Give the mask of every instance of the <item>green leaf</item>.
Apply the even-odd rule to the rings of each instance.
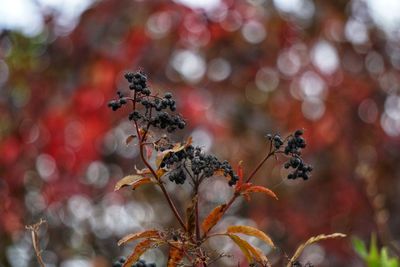
[[[362,240],[356,237],[353,237],[352,240],[352,244],[354,249],[358,254],[359,256],[365,260],[367,258],[368,254],[366,246]]]
[[[380,259],[379,252],[377,247],[377,243],[375,234],[372,234],[371,236],[371,240],[370,245],[369,254],[367,258],[367,263],[368,267],[380,267]]]

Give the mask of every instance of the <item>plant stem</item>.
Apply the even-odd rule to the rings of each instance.
[[[140,135],[139,127],[136,121],[135,122],[135,126],[137,133],[137,135],[139,140],[139,144],[140,156],[143,162],[150,171],[154,177],[158,182],[158,184],[160,187],[170,207],[173,212],[179,223],[186,232],[187,228],[183,220],[179,214],[167,191],[162,183],[154,170],[146,159],[144,155],[143,146],[143,142],[146,141],[142,138],[146,136],[147,130],[143,136]]]
[[[276,151],[270,148],[270,149],[269,153],[265,156],[251,173],[246,180],[246,183],[249,183],[250,181],[258,171],[265,163],[270,157],[274,155]],[[241,194],[240,193],[235,191],[235,193],[234,194],[226,205],[222,212],[222,217],[227,211],[235,201]],[[207,237],[207,233],[204,233],[203,236],[203,243],[205,238]],[[210,228],[208,232],[212,229],[215,225],[214,226]]]

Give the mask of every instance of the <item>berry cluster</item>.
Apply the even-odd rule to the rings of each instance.
[[[156,267],[156,264],[154,263],[147,263],[143,260],[140,260],[130,266],[133,267]],[[113,263],[112,267],[122,267],[126,260],[126,258],[124,257],[120,257],[118,260]]]
[[[226,161],[220,162],[217,157],[213,155],[207,154],[202,151],[200,147],[195,147],[190,145],[185,148],[179,151],[170,153],[165,157],[161,163],[160,167],[165,168],[171,168],[174,164],[175,168],[174,171],[172,171],[168,178],[178,184],[183,184],[186,179],[186,174],[184,169],[188,172],[195,177],[206,178],[213,176],[216,171],[222,171],[224,175],[230,177],[229,185],[232,186],[238,181],[238,177],[233,170],[230,164]]]
[[[134,110],[129,115],[129,120],[137,122],[143,122],[145,125],[167,130],[168,132],[172,132],[178,129],[183,129],[186,125],[186,123],[180,115],[174,114],[170,114],[165,110],[169,109],[173,113],[176,109],[176,103],[171,93],[166,93],[162,98],[157,95],[152,95],[151,91],[147,84],[147,77],[143,72],[130,73],[125,73],[125,77],[130,84],[129,88],[134,91],[134,98],[124,96],[121,92],[117,92],[119,99],[110,101],[108,105],[114,112],[127,103],[127,100],[133,101]],[[143,107],[139,109],[138,105]]]
[[[284,146],[283,153],[291,157],[283,166],[287,169],[292,168],[294,172],[288,174],[287,178],[290,179],[303,178],[303,180],[309,179],[310,173],[312,171],[312,167],[304,163],[301,157],[301,150],[306,147],[306,143],[303,137],[302,138],[303,132],[302,130],[297,130],[284,141],[281,136],[277,134],[273,136],[269,134],[267,136],[272,143],[276,150],[280,149]],[[286,145],[284,147],[285,141]]]

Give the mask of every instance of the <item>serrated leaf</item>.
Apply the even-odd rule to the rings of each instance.
[[[186,212],[186,221],[187,229],[190,234],[193,234],[195,230],[195,218],[196,220],[195,211],[195,207],[198,199],[197,195],[193,197],[191,202],[189,206],[187,207]]]
[[[299,246],[287,265],[287,267],[291,267],[293,262],[295,262],[299,257],[305,248],[307,246],[316,242],[323,240],[337,238],[341,238],[346,237],[346,235],[341,233],[332,233],[334,234],[327,235],[323,234],[313,237],[310,238],[304,243]]]
[[[204,234],[208,233],[208,232],[212,227],[216,225],[216,224],[221,218],[224,213],[224,212],[226,205],[227,204],[223,204],[219,206],[218,206],[212,210],[210,214],[205,218],[202,224],[202,229]]]
[[[359,255],[361,257],[364,259],[366,259],[368,255],[367,249],[363,241],[355,237],[353,237],[352,240],[353,247],[354,249]]]
[[[133,189],[136,189],[138,186],[149,183],[153,183],[150,178],[146,177],[143,177],[139,175],[128,175],[117,182],[115,186],[114,191],[116,191],[126,186],[132,186]]]
[[[124,267],[129,267],[135,263],[139,259],[142,254],[152,247],[155,242],[149,238],[138,243],[135,248],[131,255],[129,256],[123,266]]]
[[[182,261],[183,257],[183,251],[182,249],[175,246],[171,246],[169,251],[169,255],[168,260],[167,267],[174,267],[178,266],[178,264]]]
[[[122,245],[122,244],[136,240],[142,238],[160,238],[160,232],[157,230],[148,230],[144,231],[136,233],[132,233],[127,235],[118,241],[118,246]]]
[[[266,194],[268,196],[275,198],[277,201],[278,199],[278,198],[275,193],[271,190],[265,187],[261,186],[253,185],[246,189],[245,189],[243,193],[249,193],[258,192]]]
[[[126,139],[125,141],[126,145],[130,145],[128,144],[130,143],[138,136],[134,135],[129,135]]]
[[[248,226],[244,226],[238,225],[236,226],[229,226],[227,230],[227,233],[238,233],[253,236],[263,241],[269,245],[273,247],[274,247],[274,244],[270,237],[268,236],[263,232],[256,228]]]

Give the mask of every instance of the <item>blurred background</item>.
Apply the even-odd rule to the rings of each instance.
[[[37,266],[29,234],[24,226],[45,218],[49,224],[41,233],[41,245],[46,266],[109,266],[116,257],[128,254],[132,246],[118,248],[115,242],[129,232],[155,227],[167,228],[176,224],[159,192],[147,186],[134,191],[113,192],[114,183],[141,165],[136,146],[123,143],[133,128],[126,118],[128,111],[113,113],[107,107],[108,100],[114,97],[117,89],[128,91],[123,75],[125,71],[143,70],[148,74],[152,88],[161,92],[171,91],[178,98],[178,109],[187,118],[189,127],[175,138],[191,136],[207,150],[229,160],[234,165],[242,159],[248,174],[267,151],[266,133],[286,133],[302,127],[308,144],[305,159],[315,167],[310,181],[288,181],[281,161],[271,161],[257,175],[257,182],[277,192],[279,202],[256,195],[250,204],[238,203],[219,226],[237,223],[257,226],[271,236],[280,249],[273,251],[262,247],[276,266],[281,266],[300,243],[317,234],[339,232],[357,236],[366,241],[374,231],[381,245],[389,246],[394,256],[400,241],[400,152],[400,2],[396,0],[317,1],[313,0],[179,0],[174,1],[94,0],[1,0],[0,8],[0,266]],[[349,239],[322,242],[308,247],[300,260],[319,266],[364,266],[353,250]],[[230,196],[230,189],[223,180],[210,179],[202,192],[203,215]],[[216,266],[236,266],[242,255],[230,242],[223,240],[209,245],[235,255],[220,261]],[[164,250],[154,249],[144,255],[144,259],[165,265]],[[187,190],[171,184],[169,190],[174,191],[176,201],[187,202]]]

